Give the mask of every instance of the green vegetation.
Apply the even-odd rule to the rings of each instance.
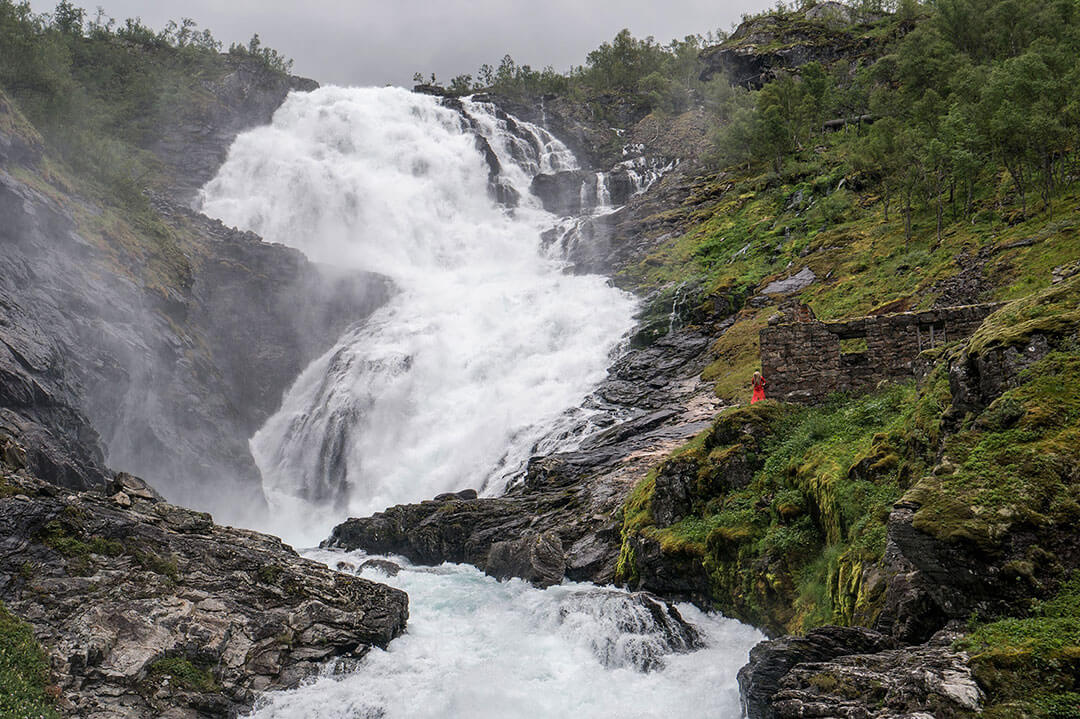
[[[54,707],[56,695],[49,691],[49,668],[47,656],[35,639],[30,626],[14,617],[4,605],[0,602],[0,717],[39,717],[50,719],[60,716]]]
[[[34,14],[28,2],[0,0],[0,89],[7,93],[71,168],[92,179],[109,202],[145,208],[142,189],[158,168],[146,149],[157,139],[164,120],[205,104],[204,80],[223,77],[229,67],[210,31],[200,31],[189,17],[155,32],[137,18],[118,23],[99,9],[94,18],[65,0],[50,14]],[[262,46],[257,34],[248,45],[230,48],[230,58],[252,59],[275,72],[286,72],[291,64],[273,50]]]
[[[708,431],[671,456],[634,490],[624,509],[623,550],[618,569],[621,579],[632,580],[638,570],[632,541],[637,535],[658,542],[664,555],[695,556],[709,577],[711,591],[722,611],[776,631],[799,631],[825,623],[870,622],[878,609],[879,594],[863,586],[861,568],[879,560],[884,549],[884,528],[889,509],[924,463],[923,447],[914,447],[902,460],[903,432],[922,405],[913,386],[896,386],[866,397],[837,397],[821,408],[806,408],[767,402],[723,412]],[[669,527],[657,527],[651,510],[657,487],[668,473],[689,471],[695,478],[692,513]]]
[[[159,682],[167,678],[172,685],[184,689],[203,693],[219,691],[221,688],[215,679],[210,667],[204,666],[181,656],[174,656],[160,659],[152,663],[148,670],[148,675],[151,679]]]
[[[588,53],[584,64],[561,74],[548,65],[542,71],[516,63],[510,55],[505,55],[497,67],[483,64],[475,76],[463,74],[452,79],[447,88],[441,88],[434,73],[427,77],[420,73],[413,75],[414,82],[443,89],[451,94],[462,95],[480,91],[490,91],[513,97],[531,97],[548,94],[568,96],[580,101],[607,95],[620,97],[644,109],[677,114],[695,106],[703,100],[725,95],[724,81],[704,83],[699,79],[701,70],[699,55],[703,49],[724,39],[726,34],[718,31],[676,39],[665,45],[658,43],[653,37],[637,38],[624,28],[613,39]]]
[[[1024,555],[1003,565],[1003,571],[1038,595],[1040,577],[1053,577],[1063,571],[1053,542],[1080,523],[1080,491],[1075,480],[1080,462],[1080,327],[1074,316],[1080,302],[1079,276],[1004,306],[968,342],[926,355],[938,364],[919,386],[890,386],[864,396],[837,397],[818,407],[797,407],[771,402],[730,409],[718,416],[711,429],[668,458],[634,489],[625,505],[619,578],[633,583],[642,574],[638,552],[642,541],[656,542],[665,561],[683,567],[691,557],[708,576],[710,592],[721,611],[778,632],[803,631],[824,623],[871,625],[880,611],[885,589],[876,567],[883,557],[888,512],[899,498],[918,508],[912,519],[915,528],[984,556],[995,556],[1012,532],[1034,530],[1041,541],[1027,545]],[[947,366],[964,351],[970,359],[995,348],[1027,344],[1036,332],[1048,343],[1045,355],[1020,372],[1015,388],[1007,388],[985,411],[962,417],[953,409]],[[693,476],[690,512],[670,526],[659,526],[654,510],[679,479]]]
[[[1031,716],[1052,719],[1080,716],[1080,628],[1080,575],[1076,575],[1062,586],[1056,597],[1037,606],[1031,617],[1006,619],[979,626],[961,642],[961,647],[970,653],[975,676],[988,693],[988,704],[984,715],[993,719],[1018,716]]]

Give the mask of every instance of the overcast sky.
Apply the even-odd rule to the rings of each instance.
[[[306,0],[73,0],[92,12],[99,3],[112,18],[138,17],[157,30],[169,20],[191,17],[228,46],[231,42],[245,42],[257,31],[265,44],[294,59],[294,72],[327,83],[362,85],[410,84],[413,72],[436,73],[441,82],[461,73],[474,74],[482,62],[497,65],[503,54],[510,53],[519,64],[529,64],[538,69],[549,64],[561,71],[583,63],[586,53],[627,26],[638,37],[652,35],[660,42],[717,29],[729,30],[744,12],[755,12],[774,4],[765,0],[452,0]],[[35,12],[49,12],[56,4],[56,0],[30,0]]]

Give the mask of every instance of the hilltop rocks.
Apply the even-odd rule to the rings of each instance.
[[[704,50],[700,56],[705,66],[699,77],[706,82],[718,73],[729,78],[732,83],[757,89],[774,78],[778,71],[795,69],[810,62],[826,63],[841,59],[853,62],[874,51],[874,42],[844,28],[851,20],[851,10],[838,3],[827,1],[804,13],[770,14],[753,18],[741,24],[731,36],[721,44]]]
[[[403,631],[408,612],[405,593],[360,578],[344,575],[302,558],[274,537],[215,525],[209,515],[166,504],[145,484],[129,475],[116,478],[109,490],[123,489],[112,496],[90,492],[71,494],[28,475],[5,470],[0,476],[0,601],[30,624],[49,655],[65,713],[88,717],[228,717],[249,706],[260,690],[294,687],[328,661],[358,659],[372,646],[383,647]]]

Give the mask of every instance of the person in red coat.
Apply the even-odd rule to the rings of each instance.
[[[755,371],[752,379],[753,393],[751,403],[752,404],[765,399],[765,391],[766,381],[759,371]]]

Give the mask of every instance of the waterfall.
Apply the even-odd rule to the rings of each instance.
[[[350,329],[333,348],[309,365],[250,443],[272,508],[272,530],[305,544],[324,538],[334,515],[371,513],[392,504],[426,499],[440,492],[472,487],[490,494],[500,492],[545,437],[565,433],[575,421],[573,411],[602,378],[632,324],[634,300],[601,277],[566,275],[562,258],[541,250],[540,234],[557,223],[528,192],[534,175],[578,167],[571,151],[544,130],[467,99],[458,112],[435,99],[395,88],[328,88],[290,95],[269,126],[247,132],[236,140],[223,167],[201,193],[201,210],[215,218],[300,250],[317,262],[378,272],[390,278],[398,290],[392,300],[365,323]],[[478,146],[479,134],[498,158],[499,181],[516,189],[521,201],[513,211],[496,203],[488,192],[492,165]]]

